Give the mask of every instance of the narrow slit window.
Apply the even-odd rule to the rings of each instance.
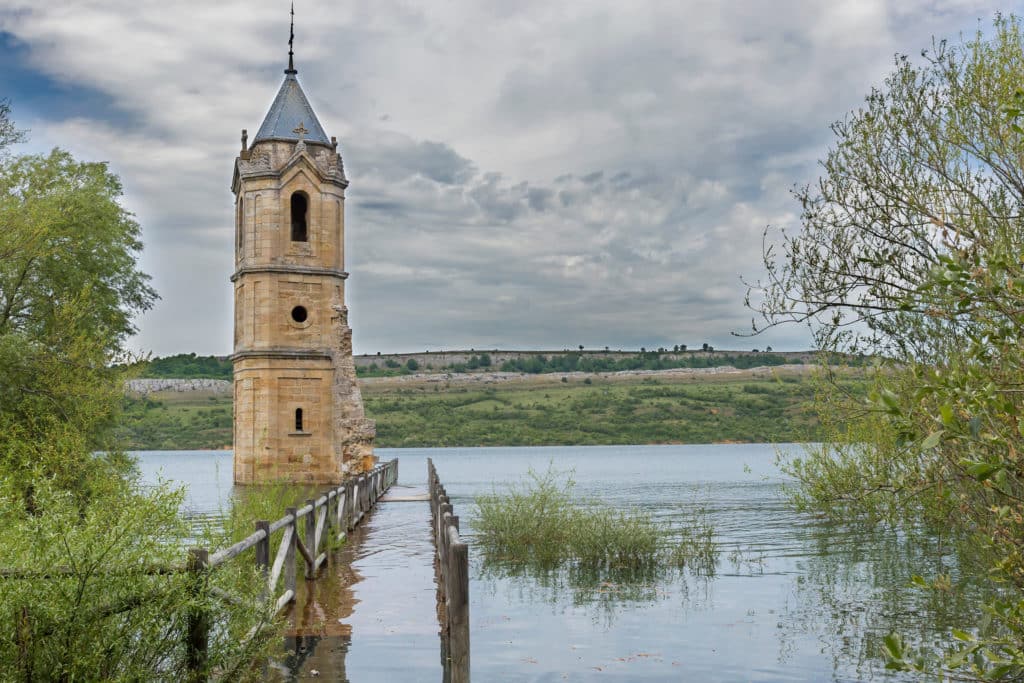
[[[307,219],[308,211],[308,201],[306,197],[303,193],[297,192],[291,195],[291,240],[294,241],[304,242],[308,241],[308,223]]]
[[[244,212],[244,200],[240,197],[238,201],[238,250],[241,251],[244,245],[244,233],[245,229]]]
[[[303,432],[303,408],[296,408],[295,413],[295,432]]]

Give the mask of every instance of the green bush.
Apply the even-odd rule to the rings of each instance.
[[[252,659],[263,652],[275,630],[259,594],[262,578],[251,563],[235,562],[213,571],[197,584],[188,573],[152,573],[148,568],[184,566],[185,547],[193,543],[193,530],[179,512],[183,492],[164,486],[143,490],[131,479],[113,483],[83,506],[71,493],[38,484],[34,492],[37,514],[26,515],[19,498],[6,489],[0,497],[0,547],[4,547],[4,568],[8,574],[21,574],[0,579],[0,623],[7,625],[0,632],[0,680],[179,680],[187,676],[186,639],[189,615],[198,609],[217,615],[210,639],[209,666],[239,678],[253,677],[248,670]],[[233,600],[223,601],[217,593],[231,595]],[[253,628],[255,638],[243,638]]]

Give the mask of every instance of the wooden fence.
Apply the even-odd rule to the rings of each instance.
[[[282,518],[272,522],[262,520],[255,523],[256,531],[232,546],[211,553],[205,548],[190,548],[187,570],[195,577],[191,584],[197,592],[205,584],[204,574],[250,550],[254,548],[255,562],[266,577],[266,596],[271,602],[272,615],[276,615],[296,598],[296,554],[302,556],[306,580],[315,580],[317,571],[327,558],[326,539],[342,540],[353,529],[387,489],[398,480],[398,459],[393,459],[326,492],[299,508],[289,507]],[[194,680],[203,680],[206,672],[209,634],[212,627],[212,614],[197,610],[190,615],[186,634],[187,660]],[[281,531],[280,540],[272,562],[270,553],[272,536]]]
[[[444,619],[442,638],[447,643],[448,663],[451,683],[468,683],[470,679],[469,592],[469,565],[468,546],[461,538],[459,530],[459,518],[453,514],[453,509],[444,487],[440,482],[432,460],[427,458],[428,483],[439,579],[438,585],[444,604]]]

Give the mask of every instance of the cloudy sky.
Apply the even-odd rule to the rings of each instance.
[[[915,55],[936,36],[953,37],[990,23],[992,4],[970,0],[607,1],[455,0],[440,2],[296,0],[296,64],[301,82],[328,134],[338,136],[350,181],[347,206],[348,299],[357,353],[453,348],[650,347],[710,343],[720,348],[805,348],[806,332],[794,326],[754,340],[730,336],[750,328],[741,276],[754,280],[761,274],[761,233],[766,226],[796,227],[796,207],[789,188],[816,179],[816,162],[830,143],[828,124],[858,106],[871,86],[882,82],[897,51]],[[289,7],[285,0],[1,0],[0,5],[0,97],[10,98],[16,123],[31,130],[25,153],[62,146],[84,159],[107,160],[125,183],[125,203],[144,227],[143,263],[163,299],[139,321],[135,348],[160,354],[231,352],[232,197],[228,187],[242,127],[255,133],[284,75]]]

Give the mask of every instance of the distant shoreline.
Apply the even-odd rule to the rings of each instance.
[[[820,423],[814,409],[820,365],[784,365],[738,369],[730,366],[601,372],[528,373],[516,372],[424,372],[359,379],[367,416],[377,422],[377,447],[386,448],[559,446],[574,445],[659,445],[743,443],[788,443],[820,440]],[[229,450],[233,434],[231,382],[159,380],[160,391],[129,392],[119,430],[127,449],[135,450],[207,452]],[[831,380],[852,384],[861,384],[867,369],[833,367]]]

